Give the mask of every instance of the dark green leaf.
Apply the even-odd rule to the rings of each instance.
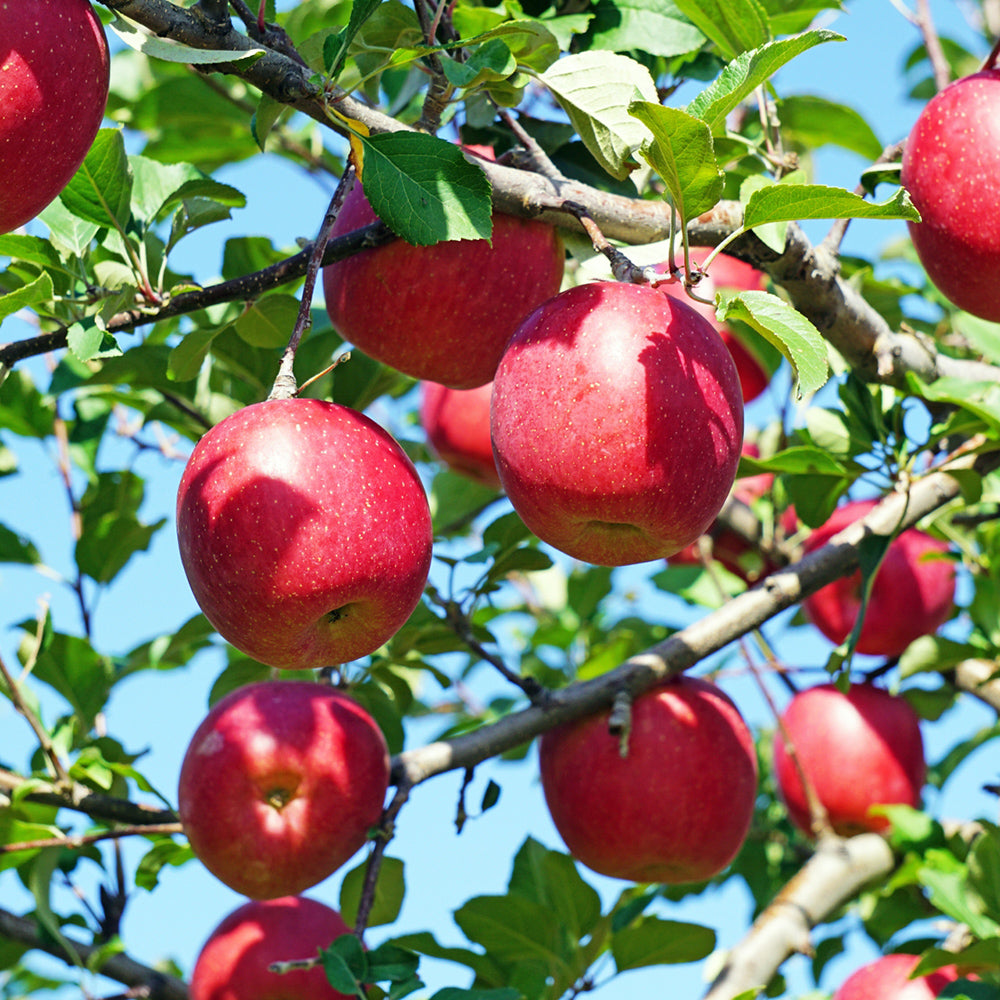
[[[401,860],[391,857],[384,857],[379,873],[374,900],[368,920],[368,926],[378,926],[394,922],[399,914],[405,894],[404,865]],[[350,927],[356,923],[367,865],[366,861],[351,870],[345,875],[341,885],[339,903],[342,916]]]
[[[0,524],[0,562],[33,565],[39,564],[41,560],[38,551],[33,543],[27,537],[17,534],[5,525]]]
[[[809,149],[815,149],[828,144],[838,145],[871,160],[876,160],[881,156],[884,145],[861,114],[848,106],[814,95],[796,95],[782,100],[778,106],[778,113],[783,133]]]
[[[694,924],[677,922],[650,916],[645,916],[636,922],[612,934],[611,947],[617,970],[623,972],[629,969],[662,964],[673,964],[698,961],[708,956],[715,947],[715,932],[709,928]]]
[[[695,51],[705,42],[705,36],[681,14],[673,0],[599,0],[591,6],[593,19],[587,31],[588,49],[601,49],[621,53],[636,50],[668,58]],[[560,19],[556,18],[552,22],[553,30]]]
[[[121,129],[101,129],[83,163],[60,196],[60,200],[71,213],[84,220],[102,227],[124,229],[129,219],[129,207],[132,185],[132,178]]]

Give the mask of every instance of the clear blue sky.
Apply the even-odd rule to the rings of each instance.
[[[449,914],[471,895],[504,891],[515,849],[528,834],[551,846],[561,846],[543,805],[533,754],[521,767],[489,762],[478,769],[470,803],[491,776],[503,787],[500,804],[456,837],[452,826],[461,774],[445,775],[417,788],[403,812],[390,853],[407,861],[408,896],[398,924],[369,933],[372,944],[388,935],[429,927],[445,945],[465,942]],[[920,108],[906,99],[901,64],[917,35],[887,0],[860,0],[828,25],[848,36],[845,43],[821,46],[781,72],[777,91],[815,93],[853,105],[866,114],[885,144],[904,137]],[[220,656],[206,653],[180,672],[141,675],[123,685],[110,704],[108,727],[132,752],[149,747],[141,766],[150,779],[173,800],[181,755],[206,708],[207,693],[222,665]],[[188,242],[188,264],[203,281],[215,274],[224,235],[267,233],[280,246],[314,234],[330,194],[278,158],[263,156],[218,174],[248,194],[248,204],[228,227],[214,226]],[[123,936],[133,957],[151,963],[169,955],[188,972],[206,935],[241,899],[193,863],[178,871],[167,870],[156,893],[135,892],[125,916]],[[162,530],[148,554],[137,558],[100,605],[94,622],[97,647],[119,652],[177,625],[197,610],[180,568],[173,530]],[[57,568],[69,568],[71,546],[66,504],[51,457],[30,445],[23,453],[23,474],[0,481],[4,522],[42,542],[44,560]],[[9,664],[16,664],[16,622],[35,615],[38,595],[49,592],[58,628],[71,632],[79,627],[74,605],[65,590],[27,570],[4,566],[0,572],[0,603],[5,610],[0,649]],[[734,886],[662,912],[672,918],[699,921],[718,929],[720,947],[735,943],[746,930],[750,907],[745,894]],[[933,810],[939,816],[994,815],[995,801],[978,790],[984,774],[995,778],[995,752],[988,746],[966,762]],[[602,1000],[628,1000],[637,995],[698,996],[703,989],[701,965],[629,973],[598,993]],[[136,468],[149,477],[151,491],[143,512],[148,520],[171,515],[182,464],[143,453]],[[950,719],[949,729],[934,725],[924,728],[930,760],[936,759],[960,729],[968,731],[992,719],[988,711],[973,703]],[[0,756],[20,765],[31,744],[29,731],[5,701],[0,701]],[[819,156],[819,181],[852,188],[864,164],[854,155],[831,152]],[[768,712],[749,682],[736,678],[723,682],[751,723],[766,723]],[[899,231],[884,225],[853,223],[845,249],[864,253]],[[786,660],[819,666],[827,647],[783,644],[779,626],[766,630]],[[430,987],[467,984],[462,969],[425,962],[421,969]],[[932,4],[942,31],[969,38],[957,4],[945,1]],[[835,984],[874,952],[858,944],[831,965],[828,984]],[[9,873],[0,876],[2,905],[18,910],[30,908],[30,901]],[[786,964],[793,995],[809,986],[804,959]],[[309,893],[336,906],[339,873]],[[648,614],[676,619],[677,609],[661,597],[649,597]],[[749,408],[749,423],[765,423],[774,409],[766,399]],[[624,885],[584,873],[609,901]],[[412,726],[408,745],[418,745],[436,732],[433,723]],[[1,338],[14,339],[30,333],[19,321],[7,321]],[[91,888],[99,874],[88,862],[80,885]],[[127,845],[126,858],[133,867],[145,843]],[[66,892],[55,893],[56,909],[72,908]],[[62,710],[56,700],[45,698],[47,719]]]

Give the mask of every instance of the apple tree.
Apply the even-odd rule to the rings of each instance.
[[[343,882],[338,906],[353,934],[273,932],[273,953],[294,997],[432,995],[419,978],[431,959],[451,970],[437,1000],[559,1000],[654,966],[668,996],[676,964],[700,963],[711,1000],[786,994],[785,959],[805,952],[820,996],[835,989],[827,964],[858,934],[880,951],[913,953],[942,995],[1000,998],[1000,831],[988,815],[942,815],[923,807],[1000,727],[951,725],[947,751],[924,764],[917,722],[958,720],[970,700],[1000,711],[1000,264],[998,11],[994,0],[964,4],[974,44],[939,36],[930,2],[895,3],[919,102],[972,75],[910,145],[884,145],[858,109],[782,86],[782,70],[839,43],[838,0],[606,0],[593,3],[358,0],[109,0],[93,5],[110,42],[110,83],[75,75],[82,35],[55,26],[91,12],[84,0],[0,2],[0,66],[23,73],[2,42],[26,31],[38,69],[64,82],[30,119],[0,78],[0,318],[0,470],[67,506],[66,522],[29,537],[8,506],[0,518],[0,560],[46,599],[35,616],[8,616],[0,647],[0,689],[8,702],[0,762],[0,996],[261,997],[272,971],[188,991],[192,967],[172,964],[169,922],[154,946],[128,939],[127,903],[197,865],[173,788],[156,788],[108,711],[125,686],[210,671],[210,708],[256,685],[296,679],[366,712],[386,743],[389,789],[378,820],[332,838],[363,849]],[[466,939],[394,930],[408,880],[392,834],[423,785],[447,773],[464,775],[457,819],[504,808],[503,769],[539,769],[534,739],[542,736],[545,794],[568,814],[606,774],[585,857],[524,837],[502,895],[471,886],[453,918]],[[604,344],[573,371],[541,384],[510,360],[529,340],[521,320],[561,285],[582,325],[601,283],[618,282],[670,333],[686,323],[708,348],[645,348],[633,359]],[[412,591],[383,636],[359,618],[370,642],[289,654],[283,630],[306,597],[266,608],[252,598],[283,566],[250,559],[265,541],[296,551],[290,586],[351,571],[374,552],[367,591],[323,605],[323,627],[333,633],[389,589],[390,562]],[[209,531],[145,513],[150,495],[176,496],[186,461],[234,416],[251,412],[272,436],[255,451],[212,452],[181,493],[267,465],[266,508],[224,495],[230,528],[216,551]],[[726,688],[737,675],[771,707],[729,746],[642,754],[651,698]],[[247,200],[226,169],[280,157],[330,203],[297,248],[251,232],[214,238]],[[410,519],[381,456],[352,480],[337,462],[363,445],[315,446],[306,434],[279,439],[278,402],[297,413],[347,414],[420,476]],[[613,480],[628,493],[642,477],[604,437],[612,422],[661,473],[650,489],[696,509],[666,548],[632,550],[634,511],[612,506]],[[433,353],[458,389],[505,379],[493,412],[497,468],[481,435],[478,465],[432,421]],[[129,594],[129,569],[176,530],[202,614],[171,618],[165,596]],[[741,941],[723,951],[712,921],[686,919],[685,905],[732,883],[744,887],[753,912]],[[659,829],[681,816],[669,850],[693,851],[734,833],[714,864],[624,865],[652,815]],[[591,476],[601,511],[584,517],[603,534],[588,563],[563,539],[573,482]],[[892,693],[887,732],[909,743],[887,747],[836,714],[871,683]],[[27,151],[32,126],[52,148],[96,108],[104,124],[64,178],[66,156]],[[137,643],[117,641],[107,606],[159,605],[156,631]],[[641,387],[576,409],[607,357]],[[813,154],[823,146],[849,150],[861,165],[850,187],[830,186]],[[655,371],[685,403],[649,437],[644,417]],[[583,723],[614,752],[578,769],[587,743],[559,758],[557,741]],[[201,842],[253,823],[210,813],[227,795],[204,786]],[[852,219],[916,235],[843,252]],[[544,494],[524,469],[545,477],[561,462],[572,482]],[[584,863],[622,878],[615,894],[601,898]],[[238,731],[258,739],[282,718],[263,709]],[[713,787],[740,772],[746,815]],[[333,524],[328,537],[296,535],[315,510]],[[388,506],[359,527],[373,478]],[[661,788],[660,802],[616,804],[639,786]],[[295,781],[264,789],[276,809],[297,795]],[[559,341],[563,361],[589,336],[580,324]],[[508,325],[485,361],[481,341],[499,315]],[[711,694],[735,731],[740,698]],[[411,520],[424,526],[427,552],[402,542]],[[870,792],[884,805],[841,808],[843,795]],[[822,686],[823,696],[794,716],[783,706]],[[35,474],[39,449],[53,459],[56,476]],[[819,649],[813,673],[798,669],[804,648]],[[44,209],[22,195],[53,185]],[[500,761],[480,794],[475,770]],[[704,371],[729,366],[716,392]],[[689,709],[707,732],[705,699]],[[71,570],[51,569],[66,547]]]

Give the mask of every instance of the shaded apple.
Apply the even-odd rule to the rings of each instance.
[[[542,786],[552,819],[572,856],[595,872],[632,881],[679,883],[707,880],[725,868],[735,857],[748,831],[757,790],[757,767],[753,739],[733,702],[716,686],[698,678],[680,676],[637,696],[632,707],[626,754],[621,753],[620,736],[609,731],[609,711],[558,726],[542,735],[539,750]]]
[[[327,877],[357,852],[380,817],[389,780],[389,755],[385,739],[371,716],[348,696],[327,685],[307,682],[272,680],[241,687],[216,703],[195,731],[184,756],[179,779],[179,815],[195,855],[211,873],[233,889],[254,899],[298,894]]]
[[[422,382],[420,388],[421,398],[419,416],[430,446],[437,456],[453,470],[489,487],[500,490],[500,482],[494,461],[490,435],[490,407],[492,383],[466,390],[452,389],[434,382]]]
[[[621,565],[670,556],[700,536],[718,514],[732,486],[742,444],[743,406],[733,360],[712,325],[686,305],[647,286],[597,281],[569,289],[540,306],[520,325],[501,361],[494,384],[491,417],[493,447],[501,482],[517,513],[539,538],[575,558],[602,565]]]
[[[317,901],[302,897],[287,897],[272,900],[248,902],[232,912],[217,926],[203,946],[194,966],[189,987],[190,1000],[349,1000],[346,996],[333,989],[321,967],[280,973],[268,971],[274,962],[312,958],[336,939],[351,932],[338,912]]]
[[[935,1000],[947,986],[959,977],[955,966],[942,967],[926,975],[911,979],[911,975],[920,960],[918,955],[898,953],[884,956],[860,968],[847,978],[834,994],[833,1000]]]
[[[962,309],[989,321],[1000,321],[1000,216],[995,209],[1000,200],[1000,69],[989,68],[956,81],[939,92],[923,109],[908,137],[902,158],[901,181],[921,215],[921,222],[907,222],[915,250],[930,279],[947,299]]]
[[[857,647],[858,653],[897,657],[915,638],[933,633],[951,616],[955,587],[954,562],[947,557],[948,544],[912,527],[899,535],[890,545],[875,577]],[[804,600],[803,609],[810,621],[833,643],[842,643],[853,629],[861,604],[861,572],[857,572],[827,585]],[[805,543],[805,552],[812,552],[825,544],[832,536],[871,511],[877,500],[849,501],[837,509],[825,524],[810,534]]]
[[[97,133],[103,117],[109,89],[109,55],[103,27],[87,0],[19,0],[0,5],[0,234],[12,231],[38,215],[65,187],[83,161]]]
[[[432,533],[428,501],[414,467],[394,439],[369,418],[349,408],[312,398],[265,401],[242,409],[212,428],[197,445],[182,475],[177,500],[177,528],[182,563],[198,605],[219,633],[240,650],[270,666],[294,669],[330,666],[370,654],[402,626],[421,598],[431,559]]]
[[[413,377],[467,390],[491,381],[506,343],[518,324],[534,307],[560,290],[566,254],[556,228],[540,222],[494,212],[492,240],[458,240],[418,248],[400,240],[355,255],[325,267],[323,277],[326,306],[333,325],[343,337],[369,355]],[[357,182],[345,199],[331,234],[331,239],[376,221],[376,216]]]
[[[927,772],[918,717],[905,699],[869,684],[852,684],[846,694],[829,683],[803,690],[794,696],[780,717],[801,767],[826,810],[833,830],[845,837],[864,832],[885,833],[889,828],[887,817],[869,812],[872,806],[888,803],[918,807]],[[779,727],[774,737],[774,772],[778,788],[793,823],[806,834],[812,836],[810,811],[805,790]]]

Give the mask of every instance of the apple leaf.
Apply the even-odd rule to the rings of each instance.
[[[146,222],[153,222],[168,208],[183,201],[196,198],[208,199],[224,207],[245,207],[246,197],[237,189],[213,179],[190,163],[163,164],[146,156],[133,155],[128,157],[133,179],[131,205],[134,216]]]
[[[778,297],[763,291],[743,291],[722,303],[717,312],[718,320],[738,319],[746,323],[781,351],[790,363],[795,381],[796,399],[801,399],[814,393],[826,383],[829,373],[826,341],[809,320]]]
[[[67,331],[67,345],[71,352],[81,361],[87,361],[96,358],[119,356],[122,352],[116,340],[96,323],[93,316],[85,320],[71,324]]]
[[[244,50],[196,48],[172,40],[168,38],[151,35],[136,25],[117,17],[110,25],[111,30],[129,47],[152,58],[190,65],[203,65],[217,63],[231,63],[258,59],[266,54],[266,48],[252,48]]]
[[[248,306],[232,326],[245,342],[254,347],[269,349],[282,347],[288,342],[299,313],[299,303],[295,296],[286,294],[271,294],[258,299]]]
[[[395,943],[432,958],[464,965],[473,971],[480,980],[487,981],[497,981],[503,979],[503,974],[497,965],[490,956],[467,948],[441,946],[431,933],[426,931],[400,936],[394,939]]]
[[[467,160],[459,147],[442,139],[422,133],[400,131],[360,138],[364,151],[363,181],[365,193],[375,213],[401,238],[414,245],[430,245],[444,240],[489,239],[492,233],[491,186],[482,169]]]
[[[758,48],[744,52],[727,65],[715,81],[688,104],[687,112],[706,121],[715,133],[724,126],[726,116],[759,86],[768,80],[781,67],[803,52],[819,44],[830,41],[843,41],[845,37],[829,30],[811,30],[792,38],[768,42]]]
[[[778,183],[759,189],[752,194],[745,207],[743,225],[747,230],[772,222],[812,219],[866,218],[890,220],[898,219],[919,221],[920,217],[905,190],[901,188],[886,202],[873,203],[845,189],[821,185],[785,185]]]
[[[48,271],[43,271],[38,277],[24,285],[0,296],[0,321],[24,308],[51,301],[54,293],[52,277]]]
[[[722,195],[724,176],[717,163],[711,131],[703,121],[675,108],[665,107],[656,102],[636,101],[629,106],[629,113],[643,123],[651,132],[653,138],[644,144],[641,151],[643,157],[657,172],[666,186],[673,206],[685,223],[713,207]]]
[[[614,933],[611,938],[611,950],[619,973],[632,969],[654,965],[684,963],[702,960],[712,952],[715,946],[716,936],[712,929],[700,925],[661,919],[653,916],[645,916],[628,926]]]
[[[327,37],[324,42],[323,57],[331,81],[335,81],[343,69],[349,46],[367,20],[381,4],[381,0],[352,0],[348,25],[340,31]]]
[[[0,524],[0,562],[36,565],[41,562],[39,552],[33,543],[27,538],[13,531],[5,525]]]
[[[741,456],[736,478],[741,478],[765,473],[801,475],[829,475],[846,476],[849,472],[842,462],[822,448],[806,446],[794,446],[780,451],[766,459],[758,459],[745,454]]]
[[[101,129],[84,161],[60,196],[62,203],[76,216],[99,226],[124,230],[129,220],[132,178],[121,129]]]
[[[637,165],[632,154],[651,137],[648,129],[635,117],[624,111],[636,99],[657,104],[658,98],[655,84],[648,70],[638,62],[619,54],[599,51],[589,51],[562,58],[539,77],[566,113],[586,148],[609,174],[619,180],[624,180]]]
[[[539,962],[558,965],[563,961],[558,953],[563,936],[563,929],[557,915],[540,904],[516,895],[498,896],[475,896],[463,904],[454,914],[454,920],[470,940],[482,946],[493,959],[500,962]]]
[[[477,482],[464,475],[445,469],[435,475],[432,482],[429,496],[434,530],[436,535],[456,530],[456,526],[470,522],[472,518],[498,498],[498,490]]]
[[[679,10],[715,44],[724,58],[729,61],[743,52],[757,48],[771,39],[766,9],[759,0],[673,0]]]
[[[64,270],[61,258],[53,246],[49,241],[36,236],[24,234],[6,234],[0,236],[0,256],[5,256],[15,260],[36,264],[57,271]]]
[[[987,912],[1000,915],[1000,832],[995,827],[984,830],[975,840],[967,861],[969,869],[969,881],[986,905]]]
[[[354,934],[346,933],[335,939],[327,948],[319,951],[323,969],[330,985],[339,993],[364,1000],[366,995],[361,983],[367,979],[368,964],[362,944]]]
[[[485,83],[506,79],[517,71],[517,63],[509,47],[499,37],[487,41],[472,50],[464,62],[460,62],[450,57],[442,58],[441,65],[447,80],[455,87],[468,89]]]
[[[399,915],[405,894],[404,864],[400,859],[386,856],[380,869],[371,911],[368,920],[368,926],[378,926],[393,923]],[[339,903],[342,916],[350,927],[356,923],[367,867],[367,860],[346,873],[341,884]]]
[[[673,0],[599,0],[591,6],[593,20],[589,33],[589,48],[620,52],[638,50],[669,58],[698,50],[705,42],[705,35],[681,14]]]
[[[1000,385],[996,382],[972,382],[968,380],[954,377],[943,377],[930,384],[924,383],[915,373],[907,373],[907,379],[914,392],[929,402],[950,404],[964,409],[972,413],[994,430],[1000,429]]]
[[[782,125],[782,133],[812,150],[830,144],[847,149],[871,160],[876,160],[882,153],[884,145],[862,115],[852,108],[816,95],[797,95],[782,99],[778,105],[777,113]]]

